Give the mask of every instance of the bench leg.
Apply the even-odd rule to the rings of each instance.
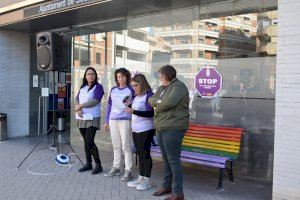
[[[227,167],[228,177],[229,175],[229,181],[232,182],[234,181],[233,172],[233,161],[229,161],[230,163],[230,168]]]
[[[224,168],[221,168],[219,171],[219,178],[218,185],[218,189],[221,190],[223,189],[223,182],[224,172]]]

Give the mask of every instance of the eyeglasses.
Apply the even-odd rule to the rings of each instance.
[[[138,87],[140,85],[138,84],[131,84],[132,87]]]
[[[93,76],[97,74],[94,73],[87,73],[86,76]]]

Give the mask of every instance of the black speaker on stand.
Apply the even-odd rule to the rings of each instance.
[[[51,32],[41,32],[36,35],[37,59],[37,69],[40,71],[51,71],[53,76],[52,81],[52,89],[53,93],[52,98],[52,123],[46,133],[28,154],[21,162],[16,169],[18,169],[36,148],[44,139],[48,135],[52,133],[53,135],[53,141],[51,146],[56,147],[58,154],[60,153],[58,139],[59,130],[55,124],[55,72],[63,68],[63,36],[56,33]],[[70,143],[69,144],[70,149],[74,152],[81,163],[84,164],[75,152]]]
[[[37,66],[38,70],[43,71],[56,71],[60,69],[63,69],[63,36],[60,35],[56,33],[48,32],[41,32],[36,35],[37,58]]]

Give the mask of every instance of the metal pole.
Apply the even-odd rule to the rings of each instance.
[[[40,135],[40,123],[41,119],[40,121],[41,113],[40,115],[41,111],[41,95],[39,98],[38,114],[38,135]]]
[[[92,65],[91,64],[91,60],[90,57],[91,53],[90,52],[90,34],[88,34],[88,66]]]

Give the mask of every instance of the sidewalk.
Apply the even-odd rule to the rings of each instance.
[[[159,160],[154,160],[152,177],[153,187],[150,189],[142,192],[127,187],[125,183],[121,181],[119,177],[108,178],[104,177],[102,172],[100,175],[91,175],[90,172],[82,173],[76,172],[81,165],[80,163],[75,166],[68,172],[58,175],[46,176],[32,175],[27,172],[27,168],[38,161],[53,155],[53,150],[46,149],[38,151],[32,154],[22,166],[19,170],[15,170],[17,166],[38,141],[36,138],[22,138],[18,139],[11,139],[7,141],[0,141],[0,200],[44,200],[48,199],[67,200],[126,200],[124,199],[133,200],[161,200],[168,196],[158,198],[151,195],[158,188],[162,178],[162,162]],[[215,189],[218,175],[216,173],[208,172],[191,167],[184,166],[184,191],[186,200],[230,200],[257,199],[266,200],[271,199],[272,184],[262,183],[250,180],[236,179],[234,183],[230,183],[226,177],[224,180],[224,191],[220,192]],[[33,171],[42,173],[57,172],[67,169],[64,167],[58,166],[54,163],[54,159],[49,159],[33,168]],[[110,146],[106,145],[99,146],[104,171],[108,171],[112,163],[112,150]],[[79,155],[83,158],[83,153],[79,147],[74,149],[80,150]],[[37,148],[47,147],[46,142]],[[137,170],[135,166],[134,171],[136,175]]]

